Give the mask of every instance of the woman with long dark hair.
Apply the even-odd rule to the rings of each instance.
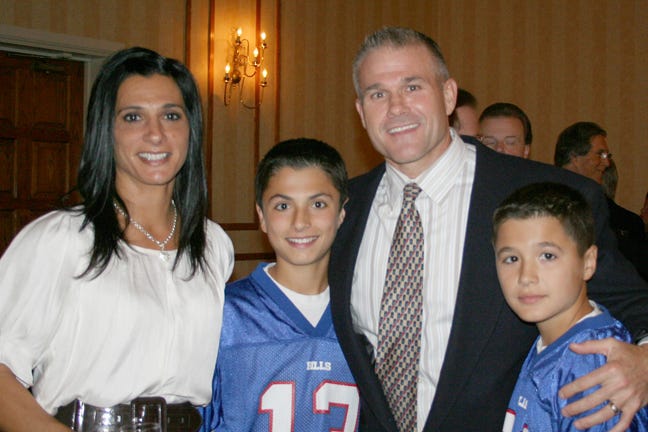
[[[142,424],[148,421],[169,426],[166,430],[193,431],[201,421],[194,407],[210,402],[212,372],[216,357],[222,316],[223,288],[233,268],[233,245],[221,227],[206,218],[207,193],[202,144],[202,116],[199,94],[191,73],[180,63],[143,48],[132,48],[116,52],[104,65],[92,88],[77,187],[84,201],[78,206],[49,213],[29,225],[16,237],[0,262],[0,430],[19,431],[99,430],[104,431],[148,430]]]

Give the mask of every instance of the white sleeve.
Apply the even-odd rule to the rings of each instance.
[[[22,383],[28,387],[33,384],[32,370],[43,354],[60,320],[61,305],[64,304],[70,283],[79,264],[81,254],[88,251],[80,251],[79,218],[67,212],[56,211],[48,214],[29,224],[16,237],[0,260],[0,363],[7,365]]]
[[[210,220],[207,220],[207,251],[206,259],[211,271],[216,273],[217,280],[222,280],[227,282],[231,275],[233,270],[235,258],[233,244],[230,238],[220,225]]]

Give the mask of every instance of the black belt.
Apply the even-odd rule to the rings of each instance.
[[[89,405],[77,399],[65,406],[60,407],[55,417],[61,422],[69,426],[76,432],[118,432],[127,431],[140,432],[149,431],[172,432],[197,432],[201,425],[202,418],[196,409],[189,402],[176,404],[167,404],[164,398],[158,397],[142,397],[134,400],[127,404],[121,404],[106,408]],[[146,425],[159,425],[151,427]]]

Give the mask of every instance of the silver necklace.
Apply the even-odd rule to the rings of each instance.
[[[174,216],[172,225],[169,235],[162,241],[158,240],[139,223],[127,215],[125,211],[120,207],[116,201],[113,201],[113,205],[117,212],[121,215],[148,239],[160,248],[160,258],[164,261],[168,262],[169,258],[169,255],[165,248],[168,243],[173,237],[175,233],[177,221],[177,211],[174,199],[171,202],[174,212]]]

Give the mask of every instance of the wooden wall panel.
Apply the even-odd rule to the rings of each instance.
[[[0,24],[4,24],[21,27],[122,43],[126,46],[140,45],[158,51],[164,55],[183,60],[185,52],[185,22],[186,0],[142,0],[138,1],[124,0],[0,0]]]

